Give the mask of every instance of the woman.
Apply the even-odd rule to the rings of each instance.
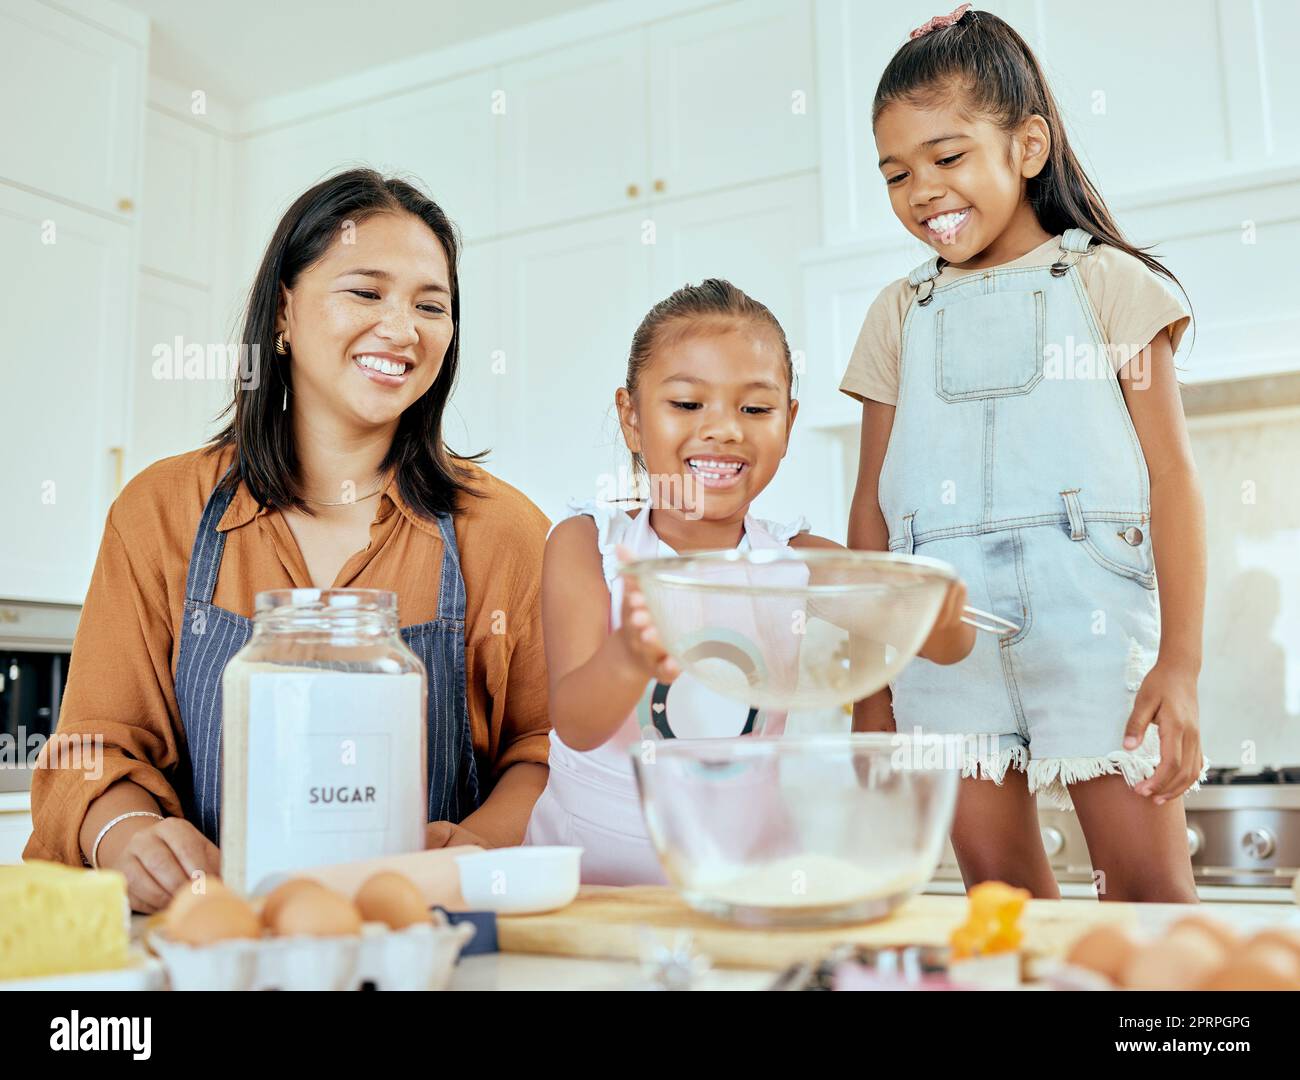
[[[437,205],[403,182],[358,169],[328,179],[298,198],[276,229],[252,288],[243,339],[262,362],[234,394],[232,422],[205,448],[156,463],[130,482],[112,506],[79,628],[56,738],[103,739],[100,775],[41,764],[32,784],[34,831],[24,856],[115,868],[125,873],[134,910],[154,912],[197,873],[219,873],[219,797],[196,800],[195,791],[218,791],[222,669],[249,636],[255,593],[275,588],[354,587],[397,591],[404,636],[427,666],[431,692],[428,696],[429,744],[452,745],[457,767],[431,779],[430,804],[444,811],[427,827],[428,846],[518,844],[547,775],[546,677],[539,622],[540,568],[548,521],[526,497],[443,445],[442,420],[458,368],[458,245],[453,226]]]

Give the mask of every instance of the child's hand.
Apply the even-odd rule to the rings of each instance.
[[[1136,696],[1134,707],[1125,730],[1124,749],[1133,750],[1141,746],[1149,724],[1156,724],[1159,732],[1160,760],[1154,774],[1133,788],[1139,795],[1151,797],[1157,806],[1180,796],[1199,778],[1204,762],[1199,734],[1196,674],[1177,666],[1157,662],[1146,675]]]
[[[620,626],[614,635],[621,643],[628,659],[646,678],[670,684],[681,674],[680,668],[664,649],[642,593],[635,578],[625,575]],[[636,558],[628,548],[620,544],[616,549],[619,560],[625,564]]]
[[[959,580],[950,584],[943,605],[927,639],[919,652],[920,656],[940,664],[952,664],[965,658],[971,651],[974,645],[976,632],[975,628],[961,621],[967,598],[965,583]]]

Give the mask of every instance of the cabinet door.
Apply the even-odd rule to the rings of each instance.
[[[626,477],[629,460],[613,407],[615,389],[623,384],[632,334],[651,304],[648,247],[643,241],[641,214],[620,214],[593,221],[534,233],[501,243],[500,255],[504,285],[500,298],[504,328],[503,421],[494,471],[523,490],[553,519],[562,516],[568,498],[614,497],[621,473]]]
[[[150,107],[146,115],[145,174],[140,214],[141,266],[203,286],[212,281],[212,240],[218,235],[216,178],[218,136]]]
[[[366,162],[386,174],[394,173],[415,179],[455,222],[467,239],[493,235],[497,230],[498,177],[497,144],[501,117],[493,111],[493,93],[499,88],[495,72],[483,72],[376,102],[364,108],[362,147]]]
[[[812,14],[809,3],[786,0],[745,0],[653,24],[650,30],[652,165],[654,191],[671,197],[816,168],[818,135],[814,101]]]
[[[662,299],[681,286],[714,276],[727,279],[770,309],[786,333],[796,374],[796,397],[802,394],[801,384],[810,376],[805,359],[808,354],[802,296],[801,253],[815,245],[820,230],[817,176],[811,174],[684,200],[655,209],[655,242],[653,246],[654,300]],[[822,463],[824,455],[805,422],[797,421],[787,457],[772,482],[757,502],[760,515],[784,521],[807,514],[816,531],[831,530],[828,535],[841,536],[843,524],[831,521],[827,510],[831,493]]]
[[[143,48],[31,0],[0,0],[0,65],[8,87],[0,149],[0,176],[97,210],[119,213],[130,208],[119,201],[136,199],[144,80]]]
[[[215,418],[230,400],[233,382],[229,354],[213,331],[210,291],[143,272],[140,276],[138,315],[132,374],[133,399],[132,426],[127,445],[126,475],[131,476],[161,458],[190,451],[202,445],[218,428]]]
[[[652,216],[655,225],[653,251],[655,299],[662,299],[681,286],[710,277],[725,278],[770,308],[784,328],[792,351],[804,348],[800,264],[800,254],[817,243],[819,221],[817,176],[810,174],[667,204],[656,208]]]
[[[507,388],[506,346],[503,336],[505,329],[502,311],[505,302],[501,263],[501,242],[470,243],[463,249],[459,270],[460,304],[459,343],[459,377],[444,420],[444,439],[455,452],[472,454],[489,451],[483,465],[496,474],[510,398]]]
[[[0,325],[6,328],[3,350],[4,392],[0,396],[0,423],[6,454],[0,487],[7,517],[0,533],[0,597],[82,603],[116,479],[110,448],[123,442],[134,275],[131,271],[129,226],[0,184],[0,249],[6,253],[5,282],[0,291]]]
[[[239,251],[236,270],[240,280],[251,280],[279,219],[298,197],[321,180],[345,169],[363,164],[361,113],[353,109],[256,135],[244,141],[238,159]]]
[[[503,118],[501,221],[503,231],[509,232],[617,209],[644,200],[647,186],[646,91],[645,32],[637,29],[546,53],[533,59],[504,65],[501,69]]]

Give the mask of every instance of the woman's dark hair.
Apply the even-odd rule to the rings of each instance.
[[[1055,235],[1071,228],[1083,229],[1098,240],[1134,256],[1154,272],[1182,288],[1180,281],[1156,257],[1130,243],[1122,234],[1100,194],[1071,149],[1060,113],[1039,63],[1026,41],[1002,19],[985,11],[968,10],[957,22],[904,43],[890,60],[877,87],[872,108],[873,127],[884,109],[896,101],[925,107],[957,98],[969,114],[984,117],[1009,132],[1035,113],[1045,119],[1050,135],[1049,159],[1040,173],[1027,182],[1027,195],[1043,229]]]
[[[782,353],[790,398],[794,396],[794,374],[791,353],[785,333],[779,322],[768,308],[728,281],[710,277],[697,285],[686,284],[655,305],[646,315],[634,333],[628,361],[625,387],[631,395],[636,393],[642,372],[656,350],[694,333],[733,329],[739,324],[754,323],[763,331],[772,334]],[[633,466],[636,473],[645,473],[645,463],[640,453],[632,453]]]
[[[212,452],[233,444],[237,449],[237,467],[221,485],[233,487],[242,479],[259,505],[312,512],[302,496],[291,412],[282,410],[283,395],[292,390],[289,357],[275,354],[274,343],[283,287],[292,289],[300,274],[319,261],[349,223],[354,226],[380,213],[408,213],[420,219],[442,244],[448,262],[453,333],[435,381],[428,391],[403,413],[381,470],[395,467],[400,494],[412,510],[426,517],[455,511],[458,493],[476,494],[469,484],[469,472],[457,463],[482,457],[453,454],[443,441],[443,416],[458,373],[460,302],[457,271],[459,244],[455,226],[438,205],[409,183],[368,169],[355,169],[332,176],[300,195],[283,215],[269,243],[249,293],[241,343],[248,348],[260,377],[247,383],[237,381],[232,401],[222,413],[234,416],[208,444]]]

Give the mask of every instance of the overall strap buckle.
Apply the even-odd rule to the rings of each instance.
[[[1050,268],[1052,276],[1062,277],[1078,260],[1089,252],[1093,237],[1085,230],[1076,228],[1065,230],[1062,235],[1060,249],[1057,260]]]
[[[1070,527],[1070,537],[1072,541],[1080,541],[1085,539],[1087,535],[1086,522],[1078,498],[1079,488],[1066,490],[1061,492],[1065,505]]]
[[[939,274],[943,264],[942,258],[936,255],[920,266],[911,271],[909,275],[909,282],[916,291],[918,306],[926,306],[932,299],[934,281]]]

